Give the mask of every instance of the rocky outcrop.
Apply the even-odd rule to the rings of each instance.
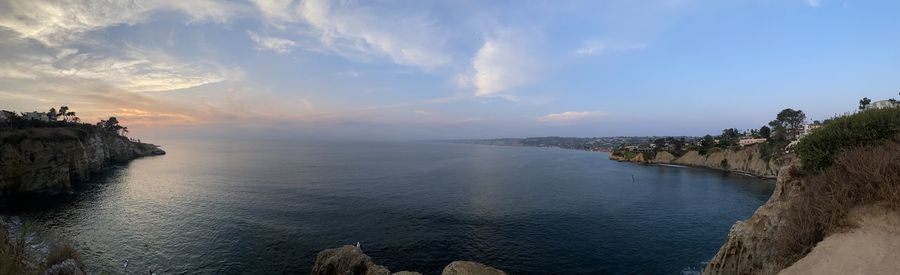
[[[343,275],[358,274],[374,275],[375,274],[392,274],[386,267],[375,264],[370,257],[363,253],[359,247],[347,245],[337,248],[324,250],[318,253],[311,274],[316,275],[330,275],[339,274]],[[443,269],[442,275],[505,275],[506,273],[502,271],[476,262],[461,261],[457,261],[450,264]],[[406,271],[400,271],[392,275],[420,275],[422,273]]]
[[[507,273],[501,270],[475,262],[465,261],[455,261],[445,267],[442,272],[442,275],[506,275]]]
[[[376,275],[374,274],[386,275],[391,274],[389,270],[383,266],[377,265],[373,262],[371,258],[362,252],[361,248],[354,246],[347,245],[337,248],[324,250],[318,253],[315,264],[312,270],[311,274],[316,275],[345,274],[357,274]]]
[[[159,147],[151,144],[134,142],[114,133],[91,128],[38,128],[0,133],[0,194],[11,193],[47,193],[51,194],[72,189],[72,183],[88,180],[91,174],[101,171],[111,163],[128,161],[140,157],[165,154]]]

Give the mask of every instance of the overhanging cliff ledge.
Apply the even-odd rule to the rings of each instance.
[[[0,134],[0,194],[23,193],[31,193],[54,194],[71,190],[73,183],[88,180],[92,173],[99,173],[113,163],[121,163],[142,157],[166,154],[156,145],[134,141],[115,132],[106,131],[98,127],[86,125],[79,127],[36,128],[4,130]]]

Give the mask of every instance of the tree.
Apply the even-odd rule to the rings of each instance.
[[[127,127],[124,127],[120,125],[116,117],[111,117],[107,120],[102,120],[96,124],[98,125],[98,126],[105,130],[116,133],[116,134],[123,135],[128,133]]]
[[[762,126],[759,130],[758,132],[760,137],[765,138],[769,138],[771,135],[771,128],[770,128],[767,126]]]
[[[56,121],[58,116],[58,114],[55,108],[51,107],[47,114],[47,116],[48,120],[52,121]]]
[[[865,97],[859,101],[859,109],[862,110],[866,109],[867,106],[871,103],[871,99]]]
[[[771,121],[769,125],[772,129],[772,137],[781,140],[793,140],[800,134],[804,126],[806,119],[806,117],[802,110],[795,110],[788,108],[778,113],[775,120]]]
[[[703,137],[703,138],[700,142],[700,147],[699,152],[701,155],[705,155],[715,144],[715,140],[714,139],[711,135],[707,135]]]
[[[735,128],[730,128],[722,130],[722,136],[719,136],[719,140],[718,147],[725,148],[737,145],[741,134],[739,130]]]

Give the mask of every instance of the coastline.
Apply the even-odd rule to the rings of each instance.
[[[790,163],[794,157],[790,154],[777,158],[772,158],[768,160],[764,160],[759,150],[759,146],[749,146],[736,150],[723,150],[709,153],[705,155],[700,155],[698,151],[688,151],[680,156],[675,156],[668,152],[664,151],[657,152],[650,158],[645,158],[645,154],[641,153],[630,158],[611,152],[609,156],[610,160],[642,164],[655,165],[675,165],[692,168],[699,168],[710,169],[752,177],[770,180],[774,180],[778,178],[779,170]]]

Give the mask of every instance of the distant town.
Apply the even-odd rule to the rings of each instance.
[[[622,155],[649,154],[665,151],[677,156],[689,151],[697,151],[703,156],[712,150],[733,149],[754,145],[761,145],[766,152],[770,155],[782,154],[789,151],[800,139],[827,124],[831,119],[808,121],[806,115],[802,110],[784,109],[776,115],[775,119],[757,129],[740,130],[735,128],[724,129],[718,136],[708,135],[702,137],[690,136],[626,136],[604,137],[560,137],[556,136],[542,137],[453,140],[448,142],[475,144],[506,146],[550,147],[601,152],[609,152]],[[895,99],[873,101],[868,98],[864,98],[859,101],[859,110],[880,109],[900,107],[900,103]]]

